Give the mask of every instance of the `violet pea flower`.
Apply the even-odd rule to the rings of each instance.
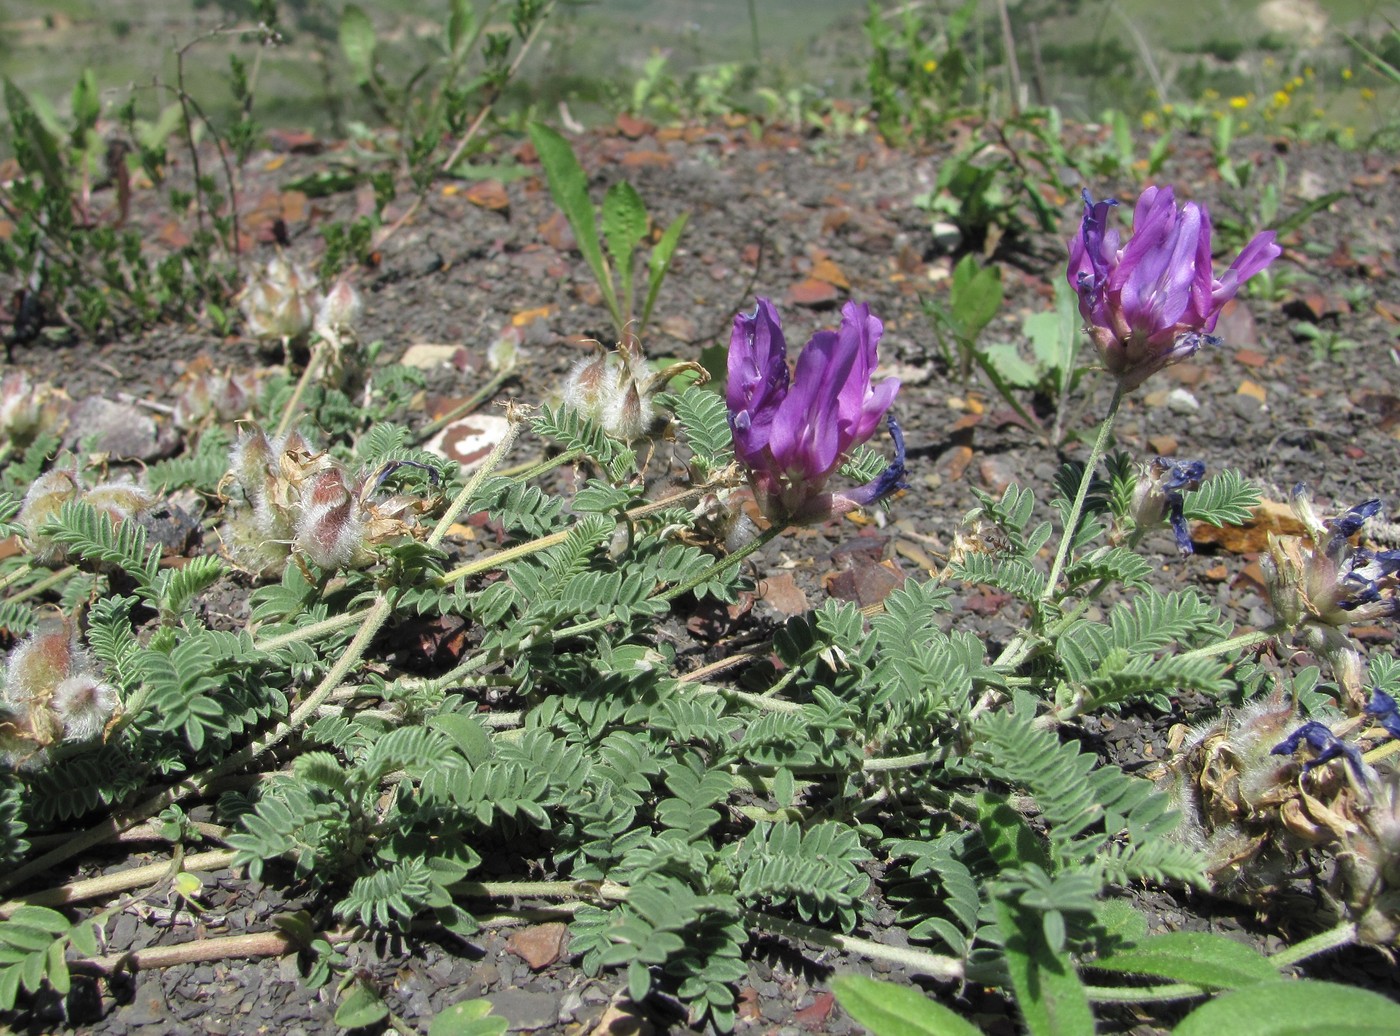
[[[1221,310],[1246,280],[1264,269],[1282,253],[1272,231],[1261,232],[1249,242],[1220,279],[1213,276],[1211,254],[1211,223],[1207,209],[1191,201],[1177,208],[1171,187],[1145,189],[1135,206],[1132,235],[1125,247],[1119,247],[1119,233],[1106,225],[1114,200],[1095,202],[1084,190],[1085,212],[1079,233],[1071,243],[1067,279],[1078,295],[1080,312],[1103,363],[1125,392],[1133,390],[1156,371],[1193,356],[1202,344],[1219,342],[1212,334]]]
[[[893,377],[872,385],[883,326],[866,304],[846,303],[839,330],[814,333],[798,358],[795,375],[788,374],[786,345],[777,311],[769,300],[759,297],[755,313],[736,315],[728,358],[727,404],[735,454],[746,471],[760,508],[771,521],[784,524],[816,521],[871,504],[904,486],[904,440],[892,417],[886,419],[896,446],[896,460],[870,484],[842,493],[827,493],[825,484],[853,448],[869,439],[887,413],[901,383]]]

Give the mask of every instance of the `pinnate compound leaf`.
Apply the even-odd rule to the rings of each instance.
[[[1389,1036],[1400,1031],[1400,1006],[1375,992],[1328,982],[1304,980],[1256,985],[1226,993],[1196,1009],[1173,1030],[1173,1036],[1219,1036],[1223,1033],[1248,1033],[1252,1036],[1305,1036],[1325,1032],[1332,1036]]]
[[[850,975],[833,980],[833,990],[840,1005],[855,1021],[876,1036],[979,1036],[980,1032],[976,1027],[939,1003],[928,998],[916,989],[862,976]]]
[[[1248,946],[1222,935],[1206,932],[1189,932],[1181,931],[1152,937],[1092,962],[1095,969],[1131,974],[1149,975],[1173,981],[1190,983],[1213,989],[1231,989],[1280,979],[1279,973],[1265,956]]]

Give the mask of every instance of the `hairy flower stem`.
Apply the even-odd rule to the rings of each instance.
[[[1107,449],[1111,431],[1124,395],[1123,385],[1120,381],[1115,387],[1108,409],[1085,463],[1083,473],[1075,498],[1067,515],[1058,549],[1050,570],[1041,600],[1046,605],[1056,597],[1060,577],[1067,561],[1093,478],[1095,468]],[[1032,629],[1019,632],[992,665],[1004,671],[1013,670],[1027,659],[1042,631]]]
[[[292,644],[313,640],[325,635],[360,623],[368,613],[369,609],[360,609],[328,618],[296,629],[260,642],[254,642],[254,650],[261,652],[271,652]]]
[[[1098,1002],[1140,1003],[1185,999],[1208,995],[1211,991],[1199,986],[1185,983],[1176,983],[1145,987],[1085,987],[1090,1000]],[[1280,969],[1295,965],[1311,957],[1352,944],[1356,941],[1356,928],[1354,924],[1344,923],[1269,956],[1270,962]]]
[[[707,582],[742,562],[746,558],[760,550],[785,531],[785,527],[774,525],[746,544],[733,551],[698,576],[654,596],[657,600],[670,601],[686,593]]]
[[[564,530],[508,548],[475,560],[442,575],[438,582],[443,586],[492,570],[549,548],[565,541],[572,530]],[[633,521],[654,512],[685,503],[702,495],[707,487],[697,487],[629,510],[623,515],[627,521]]]
[[[963,964],[960,960],[909,947],[891,946],[852,936],[844,935],[753,910],[742,910],[742,918],[748,926],[796,940],[833,948],[901,965],[916,973],[947,981],[959,981],[963,976]],[[528,897],[615,901],[626,901],[630,889],[614,882],[547,882],[458,882],[448,888],[455,895],[485,898]]]
[[[913,972],[949,982],[961,981],[964,975],[963,963],[955,958],[939,955],[911,947],[892,946],[853,936],[848,936],[751,910],[744,910],[743,919],[749,926],[796,940],[833,948],[900,965]]]
[[[78,571],[76,567],[71,565],[50,573],[41,579],[19,591],[7,600],[11,603],[18,603],[42,593],[65,581]],[[21,575],[33,570],[27,567],[12,575]],[[0,591],[5,587],[0,586]]]
[[[414,442],[421,444],[456,420],[472,412],[495,395],[504,384],[516,376],[514,371],[504,371],[497,374],[467,400],[427,424],[412,437]]]
[[[35,569],[36,563],[32,557],[25,560],[19,568],[0,579],[0,593],[10,586],[24,578]]]
[[[307,387],[313,378],[319,373],[319,369],[330,349],[330,345],[323,339],[318,339],[313,347],[311,354],[290,398],[285,406],[274,435],[279,438],[289,431],[300,408],[301,401]]]
[[[509,477],[519,482],[524,482],[585,457],[587,450],[583,447],[576,447],[542,461],[533,461],[502,469],[497,473],[504,477]]]
[[[166,861],[130,868],[93,878],[75,881],[28,895],[0,904],[0,919],[8,918],[20,907],[30,905],[57,907],[150,885],[170,876],[178,870],[191,871],[214,871],[232,866],[235,854],[230,850],[217,850],[186,856],[181,860]]]
[[[1256,646],[1267,642],[1281,635],[1286,630],[1281,626],[1275,625],[1264,629],[1239,635],[1214,644],[1202,646],[1183,653],[1175,657],[1181,660],[1202,657],[1209,657]]]

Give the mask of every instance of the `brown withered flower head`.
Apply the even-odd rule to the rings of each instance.
[[[1352,545],[1351,539],[1381,508],[1379,499],[1363,502],[1334,519],[1324,520],[1317,515],[1306,487],[1300,484],[1292,493],[1292,508],[1308,533],[1301,537],[1270,537],[1267,554],[1260,558],[1271,608],[1278,622],[1291,632],[1297,645],[1330,662],[1350,713],[1359,711],[1366,702],[1360,656],[1344,631],[1349,624],[1370,623],[1400,615],[1400,550],[1375,551]]]

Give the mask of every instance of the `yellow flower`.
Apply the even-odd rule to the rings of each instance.
[[[1282,90],[1278,90],[1273,96],[1273,102],[1276,107],[1284,107],[1288,105],[1291,99],[1288,93]]]
[[[1149,111],[1143,113],[1141,120],[1142,126],[1146,129],[1150,129],[1155,128],[1158,122],[1158,118],[1156,113]]]
[[[1377,96],[1375,90],[1369,87],[1361,87],[1360,94],[1363,100],[1370,101],[1374,100]]]
[[[923,72],[931,74],[936,70],[938,61],[931,59],[924,61],[923,68]]]
[[[1247,107],[1249,103],[1249,97],[1237,95],[1230,98],[1229,106],[1237,110],[1241,110]]]
[[[1352,69],[1348,68],[1344,68],[1341,73],[1342,80],[1349,80],[1353,77],[1353,73]]]
[[[1218,91],[1212,88],[1207,88],[1203,93],[1203,99],[1209,101],[1217,99],[1221,96]]]

